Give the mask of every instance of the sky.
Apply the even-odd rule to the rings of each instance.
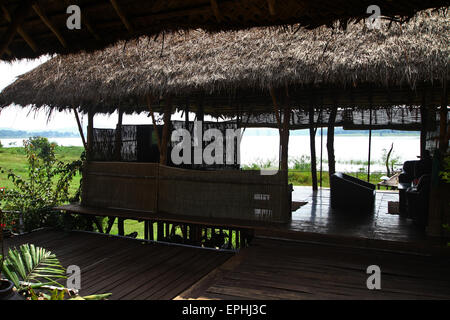
[[[0,114],[0,129],[7,129],[29,131],[61,131],[78,132],[76,121],[73,112],[55,112],[49,120],[47,114],[44,110],[37,112],[31,112],[29,107],[24,108],[14,105],[3,109]],[[0,91],[16,80],[18,76],[27,72],[35,68],[49,59],[48,55],[35,60],[27,60],[17,61],[12,63],[0,62]],[[95,115],[94,124],[96,128],[115,128],[118,117],[117,113],[109,116],[103,115]],[[146,114],[124,115],[123,120],[123,124],[150,124],[151,120]],[[83,127],[87,126],[87,115],[80,115]],[[181,119],[181,114],[177,114],[172,117],[174,119]]]

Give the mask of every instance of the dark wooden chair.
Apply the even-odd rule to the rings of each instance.
[[[349,211],[369,212],[373,212],[376,192],[375,189],[375,185],[343,173],[334,173],[330,179],[330,197],[331,207],[334,208],[345,209]]]
[[[426,227],[428,219],[429,197],[431,185],[431,174],[423,174],[419,180],[417,186],[408,188],[406,191],[406,202],[408,218],[411,218],[415,224],[421,227]]]

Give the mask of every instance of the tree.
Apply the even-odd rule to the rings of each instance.
[[[386,170],[387,176],[391,176],[391,174],[394,170],[394,166],[399,163],[400,159],[400,157],[394,154],[393,148],[394,146],[392,142],[390,149],[388,151],[385,147],[382,151],[383,151],[382,158],[381,158],[386,167]]]
[[[7,173],[9,179],[14,183],[14,188],[8,189],[5,193],[0,195],[0,199],[4,204],[2,208],[7,214],[5,218],[7,227],[12,227],[8,224],[18,220],[20,214],[22,215],[24,230],[28,231],[51,224],[50,221],[56,218],[52,208],[58,205],[68,202],[70,198],[69,189],[70,184],[73,178],[81,169],[82,163],[82,159],[69,163],[65,163],[56,160],[55,151],[56,144],[49,143],[48,139],[40,137],[34,137],[24,141],[24,146],[28,164],[27,171],[27,177],[22,177],[10,170]],[[4,172],[0,166],[0,173]]]

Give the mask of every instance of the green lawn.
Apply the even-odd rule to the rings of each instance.
[[[7,177],[7,171],[11,169],[17,174],[26,177],[27,171],[27,162],[23,148],[17,147],[12,148],[0,148],[0,165],[6,172],[0,175],[0,187],[13,188],[13,184]],[[62,147],[58,146],[55,150],[55,153],[58,160],[65,162],[70,162],[79,159],[81,154],[83,151],[83,147]],[[312,177],[311,173],[304,170],[290,170],[289,175],[289,182],[296,186],[312,186]],[[125,234],[129,234],[133,232],[138,232],[138,238],[144,238],[144,223],[131,220],[125,220]],[[70,191],[73,195],[78,188],[81,176],[78,174],[71,183]],[[374,173],[371,177],[371,182],[375,184],[379,182],[382,175],[382,173]],[[329,187],[329,181],[328,172],[323,172],[323,187]],[[366,173],[361,173],[357,174],[351,174],[365,180],[367,175]],[[111,231],[112,234],[118,234],[117,223],[116,221]]]
[[[12,148],[0,148],[0,167],[6,172],[2,174],[0,172],[0,187],[5,187],[9,189],[13,188],[14,186],[11,180],[7,176],[7,172],[11,170],[18,175],[26,178],[27,172],[27,160],[23,147],[14,147]],[[55,153],[58,160],[65,162],[70,162],[79,159],[84,149],[83,147],[61,147],[59,146],[55,148]],[[81,176],[77,173],[72,182],[70,188],[71,193],[74,194],[78,188]]]

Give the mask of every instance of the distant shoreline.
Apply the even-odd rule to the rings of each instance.
[[[49,138],[56,138],[60,139],[65,138],[80,138],[79,133],[69,132],[48,131],[38,132],[30,132],[15,130],[0,130],[0,139],[27,139],[34,136],[39,136]],[[384,130],[372,130],[372,136],[405,136],[420,137],[420,132]],[[279,135],[277,129],[269,129],[263,128],[259,129],[251,128],[246,129],[244,134],[247,136],[258,136],[262,137]],[[353,131],[336,128],[335,132],[335,136],[368,136],[368,131],[359,130]],[[309,130],[290,130],[290,136],[309,136]],[[328,130],[324,129],[322,135],[326,136]],[[320,135],[320,129],[316,133],[316,137]]]

